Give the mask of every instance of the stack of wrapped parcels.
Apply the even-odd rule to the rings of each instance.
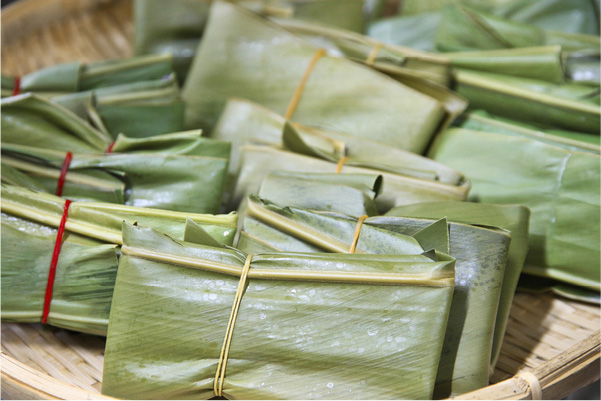
[[[451,397],[487,386],[499,355],[515,290],[546,291],[587,302],[599,303],[599,33],[594,21],[582,17],[578,26],[547,26],[565,13],[588,15],[583,1],[568,9],[540,8],[554,18],[535,18],[524,1],[512,0],[512,7],[486,7],[477,2],[404,1],[401,15],[382,19],[385,2],[370,0],[173,1],[135,0],[134,58],[85,64],[77,62],[54,66],[20,77],[2,76],[2,322],[42,323],[107,338],[102,393],[126,399],[195,399],[219,396],[234,399],[426,399]]]

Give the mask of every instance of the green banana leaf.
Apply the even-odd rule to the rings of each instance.
[[[26,174],[4,163],[0,163],[1,167],[1,181],[2,183],[14,186],[18,186],[30,189],[41,192],[46,190],[36,182],[35,179],[31,178]]]
[[[56,65],[42,69],[24,76],[20,77],[20,92],[44,92],[54,95],[84,91],[140,81],[157,80],[173,72],[171,55],[151,55],[138,57],[102,61],[85,64],[80,62],[74,62]],[[12,94],[14,88],[15,80],[8,77],[2,77],[2,96],[8,96]]]
[[[105,155],[83,154],[73,154],[69,169],[64,179],[63,196],[73,200],[97,201],[196,213],[216,213],[220,207],[228,161],[226,157],[203,156],[154,152],[136,152],[134,153],[113,153]],[[20,145],[2,144],[2,163],[27,175],[48,193],[55,193],[66,153],[49,149]],[[220,153],[230,145],[223,142],[218,150]]]
[[[583,84],[587,84],[599,88],[601,80],[600,74],[600,60],[601,56],[598,50],[596,51],[592,51],[572,52],[567,54],[564,58],[564,63],[567,77],[570,81]]]
[[[442,130],[452,123],[460,114],[464,112],[468,105],[466,99],[447,88],[451,85],[451,60],[445,55],[440,55],[418,51],[405,47],[388,45],[356,33],[312,24],[302,21],[286,21],[276,20],[279,24],[294,33],[302,37],[316,46],[326,48],[330,54],[343,56],[351,60],[367,65],[380,72],[413,89],[438,101],[445,111],[445,115],[437,130]],[[377,52],[370,64],[368,60],[375,49]]]
[[[575,131],[599,134],[599,127],[601,123],[601,112],[598,101],[598,89],[583,85],[573,84],[554,84],[538,80],[488,73],[465,70],[458,70],[455,75],[457,92],[469,100],[471,109],[484,109],[499,116],[535,124],[543,122],[545,125]]]
[[[284,253],[268,253],[253,256],[236,320],[223,387],[223,396],[234,399],[339,398],[431,398],[453,287],[453,259],[440,253],[435,260],[423,255],[351,255]],[[150,229],[124,225],[124,241],[111,314],[103,374],[103,394],[126,398],[181,399],[207,399],[212,397],[220,350],[246,255],[239,251],[177,242]],[[389,285],[372,285],[384,277],[389,280]]]
[[[235,208],[249,194],[257,191],[264,177],[271,172],[278,171],[313,173],[335,173],[337,169],[336,163],[270,147],[246,145],[242,147],[241,165],[235,190],[230,201],[231,208]],[[457,184],[449,184],[439,181],[392,173],[380,170],[344,165],[340,172],[344,174],[378,174],[384,178],[380,195],[376,199],[376,205],[381,213],[399,205],[430,201],[457,200],[465,200],[471,184],[467,181]]]
[[[1,99],[1,117],[2,145],[7,143],[23,145],[34,145],[48,149],[66,150],[78,153],[104,153],[113,140],[111,136],[105,132],[96,129],[67,109],[30,93],[18,96]]]
[[[444,55],[451,59],[453,67],[518,77],[529,78],[559,84],[565,82],[566,76],[562,60],[563,55],[560,46],[546,46],[544,47],[532,47],[475,51],[445,53]]]
[[[572,300],[599,305],[601,304],[601,293],[598,291],[594,291],[580,287],[569,285],[556,280],[532,276],[524,275],[520,280],[518,284],[518,290],[537,294],[546,293],[553,293]]]
[[[528,250],[528,233],[530,213],[529,209],[520,205],[498,205],[467,202],[433,202],[398,207],[390,210],[386,215],[391,216],[425,218],[446,218],[450,221],[473,225],[494,227],[498,227],[509,231],[511,235],[511,241],[508,252],[507,260],[496,320],[491,359],[491,373],[494,368],[498,359],[514,295]]]
[[[576,150],[572,144],[566,144],[566,139],[538,132],[533,133],[518,127],[512,135],[498,130],[487,132],[480,130],[453,128],[448,130],[438,138],[430,152],[431,158],[461,169],[472,180],[473,186],[469,199],[485,203],[506,204],[522,204],[531,210],[529,250],[524,269],[525,273],[552,278],[598,291],[600,287],[599,272],[600,255],[599,251],[600,235],[599,225],[600,209],[600,151],[589,144],[583,142],[581,150]]]
[[[215,213],[220,206],[228,164],[230,144],[224,142],[200,137],[200,131],[183,132],[144,138],[130,138],[120,135],[114,143],[112,138],[104,132],[93,128],[75,114],[64,108],[34,95],[23,95],[2,100],[2,151],[5,156],[4,165],[27,173],[36,183],[35,188],[44,188],[48,192],[55,193],[57,179],[67,150],[75,155],[66,178],[65,195],[78,198],[203,213]],[[15,180],[3,175],[3,182],[18,184]],[[113,155],[104,154],[112,144]],[[157,196],[157,189],[162,195]]]
[[[491,227],[453,222],[448,225],[444,219],[439,221],[420,218],[383,216],[367,218],[363,223],[355,252],[362,253],[394,254],[407,249],[409,238],[417,241],[423,249],[441,249],[441,243],[457,261],[455,289],[446,336],[436,382],[435,397],[445,397],[465,393],[487,385],[496,325],[497,312],[500,308],[500,296],[505,290],[505,269],[511,237],[509,231]],[[243,223],[243,231],[237,246],[245,252],[254,253],[254,245],[263,243],[281,251],[324,252],[348,252],[355,231],[356,219],[336,213],[315,212],[299,208],[280,206],[251,196]],[[506,291],[513,293],[518,276],[513,273],[513,287]]]
[[[589,35],[578,33],[569,33],[542,29],[533,25],[514,21],[479,12],[474,9],[455,4],[447,6],[443,9],[441,22],[436,35],[436,46],[440,51],[488,50],[505,48],[559,45],[566,50],[577,50],[590,49],[598,51],[601,41],[597,33],[593,35]]]
[[[81,118],[89,121],[92,125],[97,124],[97,129],[106,128],[111,137],[116,137],[120,132],[131,137],[145,137],[183,130],[184,118],[184,104],[181,98],[174,73],[158,80],[138,82],[119,85],[54,97],[50,99],[74,112]]]
[[[598,51],[585,51],[583,52],[571,52],[564,57],[564,62],[567,78],[572,82],[594,86],[598,88],[601,81],[600,72],[600,60],[601,56]]]
[[[237,223],[237,215],[233,212],[227,215],[214,215],[185,212],[178,212],[156,209],[97,202],[72,202],[69,211],[69,217],[65,227],[67,231],[106,242],[122,245],[121,224],[124,220],[132,224],[136,222],[150,226],[174,238],[184,238],[186,226],[191,224],[188,220],[200,224],[205,231],[220,243],[227,245],[233,244]],[[2,212],[38,223],[58,227],[63,211],[64,199],[49,194],[15,186],[2,184]]]
[[[167,6],[163,0],[134,0],[134,55],[140,55],[156,53],[169,53],[173,55],[174,66],[181,83],[184,82],[206,25],[207,16],[212,0],[171,0]],[[363,0],[236,0],[237,3],[263,15],[275,15],[319,21],[359,32],[364,30],[365,18],[363,14]]]
[[[442,17],[440,13],[434,12],[423,13],[398,17],[390,17],[377,20],[371,23],[368,28],[367,35],[377,40],[385,43],[408,47],[419,50],[432,52],[436,50],[435,45],[436,31],[441,22]]]
[[[556,83],[567,81],[599,87],[599,70],[600,58],[598,49],[592,49],[573,51],[565,51],[558,45],[553,46],[497,48],[490,50],[469,49],[469,51],[459,51],[447,52],[443,54],[450,62],[453,67],[534,79]],[[369,35],[375,39],[386,43],[411,47],[421,50],[430,51],[435,51],[435,36],[441,21],[440,13],[425,13],[406,17],[396,17],[385,19],[373,24],[370,28]]]
[[[240,167],[242,147],[245,144],[268,145],[276,147],[282,147],[295,152],[335,162],[346,156],[347,160],[344,166],[353,166],[380,171],[411,176],[458,186],[467,186],[462,173],[422,156],[373,141],[342,133],[318,128],[312,128],[297,124],[290,124],[281,116],[255,103],[240,99],[230,99],[227,104],[215,128],[210,134],[211,138],[232,142],[232,147],[225,198],[230,199]]]
[[[58,261],[50,311],[47,322],[51,325],[91,334],[106,335],[107,326],[118,263],[117,252],[117,245],[91,241],[76,235],[67,234],[64,239]],[[1,288],[2,292],[1,307],[3,322],[41,322],[49,268],[56,239],[56,229],[2,213],[1,218],[1,237],[2,253]]]
[[[365,9],[366,0],[261,0],[265,4],[260,12],[267,17],[286,17],[290,20],[306,21],[360,33],[364,32],[366,23],[369,18],[370,11]],[[282,11],[276,12],[279,7]]]
[[[212,5],[208,24],[183,92],[187,105],[186,126],[212,130],[219,116],[229,97],[243,97],[263,105],[280,114],[284,113],[311,61],[319,49],[276,25],[230,3],[219,1]],[[311,73],[291,119],[306,125],[317,125],[361,137],[376,138],[383,143],[418,153],[422,153],[444,118],[444,109],[438,101],[372,70],[344,58],[325,56],[320,58]]]
[[[106,334],[111,301],[117,268],[117,259],[122,242],[121,225],[124,220],[131,223],[143,223],[175,238],[191,239],[190,231],[201,232],[217,244],[232,245],[238,217],[234,214],[218,216],[176,212],[99,203],[85,203],[73,202],[70,207],[58,263],[48,324],[82,332],[102,335]],[[56,238],[56,232],[63,213],[64,200],[58,197],[17,187],[2,185],[2,310],[2,320],[17,322],[40,322],[48,272]]]
[[[449,86],[451,74],[450,61],[443,55],[420,51],[407,47],[379,42],[370,37],[346,30],[298,20],[271,19],[291,32],[303,38],[318,48],[322,47],[327,49],[329,54],[342,56],[352,60],[372,67],[377,70],[397,78],[397,74],[402,78],[403,73],[410,73],[417,77],[435,82],[445,86]],[[375,46],[379,46],[377,52],[370,64],[368,60]],[[403,79],[398,80],[403,83]]]
[[[452,4],[461,4],[489,14],[519,22],[531,24],[544,29],[576,33],[583,33],[593,35],[599,35],[599,8],[598,1],[592,0],[492,0],[453,0]],[[437,12],[452,1],[444,0],[403,0],[400,11],[403,16],[411,16],[428,12]]]
[[[280,204],[320,211],[334,211],[357,217],[364,215],[372,216],[378,214],[377,208],[374,199],[378,194],[382,183],[382,177],[378,175],[358,174],[297,173],[276,171],[267,175],[261,184],[257,196]]]
[[[180,154],[194,156],[212,156],[226,159],[229,153],[229,145],[219,141],[203,138],[201,131],[197,130],[160,135],[144,138],[130,138],[124,135],[118,135],[116,139],[99,130],[94,128],[75,113],[60,105],[49,101],[36,95],[28,94],[2,100],[1,107],[2,127],[2,144],[9,144],[31,146],[31,144],[48,149],[67,151],[78,153],[105,153],[112,143],[112,152],[136,152]],[[77,109],[76,103],[71,103],[72,108]]]
[[[535,127],[524,123],[494,116],[482,110],[477,110],[465,114],[461,121],[457,125],[463,128],[479,131],[494,132],[508,135],[519,136],[530,138],[535,138],[540,141],[553,145],[558,144],[567,149],[576,151],[589,152],[599,154],[600,136],[570,131]]]
[[[572,80],[592,83],[597,81],[593,78],[595,66],[599,58],[590,53],[585,57],[570,56],[568,52],[562,52],[561,46],[539,46],[541,47],[509,48],[497,48],[490,50],[476,50],[449,52],[443,54],[450,62],[453,67],[535,79],[558,83],[564,82],[566,76]],[[396,17],[385,19],[371,25],[369,32],[369,36],[386,43],[407,46],[431,52],[435,51],[435,36],[441,21],[440,13],[425,13],[406,17]],[[561,64],[565,57],[568,67]]]

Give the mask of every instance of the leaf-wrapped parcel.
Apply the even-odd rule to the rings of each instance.
[[[463,70],[458,70],[455,75],[456,81],[456,90],[470,101],[470,106],[475,109],[484,109],[495,115],[515,120],[574,131],[590,133],[598,135],[601,122],[601,110],[599,106],[599,87],[571,83],[557,84],[538,80],[477,71]]]
[[[598,33],[590,35],[577,33],[569,33],[551,30],[546,30],[526,23],[518,22],[480,12],[474,9],[455,4],[446,6],[443,11],[443,16],[436,37],[436,45],[439,50],[447,51],[486,50],[491,49],[555,45],[560,45],[565,50],[577,50],[590,49],[598,51],[601,41]]]
[[[64,108],[32,95],[2,100],[2,142],[3,164],[28,176],[28,180],[36,183],[34,187],[55,194],[61,169],[67,152],[72,152],[73,158],[66,175],[63,194],[68,197],[81,200],[94,200],[200,213],[216,213],[220,207],[229,158],[230,143],[201,137],[199,131],[184,132],[137,139],[121,136],[111,145],[110,138]],[[110,146],[112,154],[105,153]]]
[[[225,203],[235,209],[248,193],[257,191],[262,180],[268,173],[278,170],[293,172],[324,173],[337,171],[337,163],[344,158],[341,173],[383,175],[384,187],[381,194],[377,199],[379,209],[386,211],[396,205],[428,200],[465,199],[470,184],[460,172],[422,156],[367,139],[329,130],[311,128],[298,124],[290,124],[282,117],[254,103],[239,99],[231,99],[211,134],[213,138],[232,142],[232,153],[225,198]],[[287,149],[280,151],[274,147]],[[253,145],[243,146],[246,142]]]
[[[240,97],[254,101],[294,121],[307,125],[316,125],[365,138],[378,138],[379,142],[422,154],[446,115],[440,102],[369,68],[343,58],[323,55],[321,50],[275,24],[230,3],[219,1],[212,6],[207,27],[183,91],[184,98],[187,103],[186,124],[191,127],[198,127],[211,131],[229,97]],[[313,67],[308,74],[301,93],[296,91],[312,63]]]
[[[68,151],[79,153],[105,153],[113,140],[109,134],[94,128],[83,119],[73,112],[59,105],[44,99],[34,94],[25,94],[13,97],[1,99],[1,117],[2,144],[33,145],[49,149]]]
[[[208,13],[213,0],[171,0],[167,6],[162,0],[135,0],[134,5],[134,55],[140,55],[158,53],[171,53],[173,57],[175,70],[181,82],[184,82],[204,31]],[[265,16],[276,16],[314,20],[356,31],[363,31],[366,17],[363,12],[364,0],[359,0],[235,0],[236,3]]]
[[[475,115],[471,115],[464,124],[464,128],[450,129],[440,136],[430,151],[430,157],[463,171],[474,181],[470,199],[485,203],[506,204],[522,204],[531,210],[529,250],[524,269],[525,273],[552,278],[598,291],[600,287],[599,275],[600,263],[599,245],[600,241],[599,219],[600,215],[600,151],[598,146],[536,131]]]
[[[483,14],[472,8],[455,5],[444,8],[444,12],[430,12],[407,16],[390,18],[379,21],[370,27],[370,35],[384,42],[413,47],[428,51],[440,50],[446,52],[443,56],[451,59],[451,64],[455,67],[464,67],[483,71],[496,72],[512,76],[519,76],[554,82],[564,77],[571,81],[599,86],[599,31],[588,35],[548,31],[536,26]],[[537,0],[539,11],[545,8],[541,1]],[[562,23],[570,17],[564,17]]]
[[[528,250],[528,233],[530,213],[529,209],[520,205],[499,205],[469,202],[426,202],[417,204],[397,207],[387,212],[387,216],[409,217],[435,219],[444,217],[453,222],[490,227],[497,227],[509,231],[511,236],[503,282],[496,319],[491,360],[491,368],[494,369],[499,355],[514,295]]]
[[[48,96],[85,91],[141,81],[156,80],[173,73],[172,59],[171,55],[163,54],[94,62],[86,64],[81,62],[74,62],[47,67],[24,76],[20,77],[19,87],[20,93],[31,92],[40,92]],[[2,97],[7,96],[13,93],[15,85],[15,79],[7,76],[2,76]]]
[[[86,203],[74,202],[69,207],[65,233],[59,256],[48,320],[48,324],[82,332],[102,335],[106,333],[122,238],[121,225],[124,220],[131,223],[139,222],[176,238],[194,242],[202,238],[203,243],[231,245],[235,235],[237,220],[236,215],[203,215],[99,203]],[[17,322],[40,322],[45,292],[57,231],[63,212],[64,200],[58,197],[21,188],[2,185],[2,194],[2,320]]]
[[[576,301],[589,303],[597,305],[601,305],[601,293],[598,291],[592,291],[584,288],[566,284],[560,281],[551,279],[527,275],[525,275],[520,278],[518,285],[518,290],[537,294],[546,293],[552,293]]]
[[[587,0],[573,0],[569,1],[559,0],[496,0],[492,1],[470,0],[454,0],[452,4],[458,4],[472,8],[481,12],[486,13],[502,18],[533,25],[541,28],[572,33],[582,33],[592,35],[599,35],[599,20],[596,16],[599,12],[598,2]],[[403,16],[410,16],[441,11],[451,1],[445,0],[404,0],[399,10]]]
[[[394,254],[415,248],[417,242],[423,249],[436,249],[447,252],[457,260],[456,265],[455,287],[448,325],[436,382],[435,397],[446,397],[472,391],[488,384],[493,340],[495,335],[497,311],[504,309],[498,302],[506,284],[510,291],[515,291],[515,282],[506,283],[504,277],[511,238],[510,231],[493,227],[484,227],[476,224],[452,222],[447,226],[447,221],[411,217],[384,216],[366,218],[361,225],[355,252],[373,254]],[[348,253],[356,233],[357,219],[337,213],[312,211],[300,208],[280,206],[251,196],[244,218],[242,231],[237,245],[241,250],[251,253],[261,250],[296,252],[328,252]],[[517,238],[524,233],[516,230]]]
[[[364,215],[372,216],[378,214],[374,198],[378,195],[382,182],[382,177],[374,174],[338,174],[316,173],[301,173],[276,171],[267,175],[263,181],[258,191],[258,197],[271,200],[275,203],[321,211],[333,211],[357,217]]]
[[[459,185],[466,181],[460,172],[426,157],[400,149],[388,146],[377,141],[319,127],[311,127],[288,121],[283,117],[253,102],[243,99],[233,98],[228,100],[215,128],[210,133],[211,138],[232,142],[231,160],[229,170],[230,176],[238,173],[241,148],[244,144],[268,145],[331,161],[337,161],[343,157],[347,157],[344,165],[361,167],[441,181],[443,183]]]
[[[337,173],[337,163],[265,146],[255,146],[247,145],[242,148],[242,162],[235,191],[231,205],[237,205],[244,200],[246,195],[256,192],[265,176],[274,171],[281,171],[315,173]],[[379,211],[384,212],[396,206],[427,201],[456,200],[465,200],[469,187],[469,182],[463,182],[459,185],[453,185],[406,175],[396,174],[379,170],[349,166],[342,166],[341,174],[377,174],[383,177],[381,193],[375,200]]]
[[[267,253],[252,256],[237,316],[223,383],[223,396],[233,399],[382,398],[426,399],[431,397],[453,288],[453,259],[440,253],[431,258],[423,255],[373,255],[281,253]],[[235,249],[215,248],[175,241],[150,229],[124,225],[124,241],[115,290],[103,370],[103,393],[111,396],[142,399],[207,399],[213,397],[216,372],[228,322],[247,255]]]
[[[139,153],[114,153],[107,155],[96,155],[74,154],[65,177],[62,195],[73,200],[99,201],[143,207],[148,207],[179,211],[189,211],[193,213],[214,213],[219,210],[227,165],[227,157],[208,157],[141,152]],[[18,145],[2,145],[2,164],[13,168],[27,175],[48,193],[55,193],[66,152],[56,151]]]
[[[88,121],[99,129],[105,129],[114,139],[119,134],[124,134],[131,137],[146,137],[173,132],[181,131],[184,126],[184,116],[185,108],[174,73],[157,80],[145,81],[119,85],[70,94],[52,97],[51,101],[59,104],[74,112],[81,118]]]
[[[448,58],[443,55],[421,51],[411,48],[380,42],[367,36],[345,30],[306,21],[279,19],[271,18],[276,22],[288,30],[318,47],[326,48],[331,55],[338,55],[369,66],[388,75],[397,78],[401,83],[406,83],[403,78],[408,75],[435,82],[444,86],[449,86],[451,78],[451,66]]]

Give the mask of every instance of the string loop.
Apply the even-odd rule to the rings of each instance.
[[[354,233],[354,237],[351,245],[349,251],[350,254],[354,254],[357,246],[362,226],[364,221],[369,216],[365,215],[361,215],[363,216],[360,216],[356,224],[355,232]]]
[[[249,254],[246,259],[240,278],[230,317],[228,323],[216,373],[214,383],[214,391],[215,395],[221,397],[222,395],[225,374],[228,357],[235,324],[244,291],[246,287],[246,284],[251,262],[254,255]]]
[[[115,145],[115,141],[111,142],[107,148],[105,153],[107,154],[111,154]]]
[[[68,172],[69,167],[72,160],[72,153],[68,151],[63,162],[57,186],[56,192],[56,196],[62,196],[63,189],[67,172]]]
[[[20,94],[21,80],[21,79],[19,76],[15,76],[14,79],[14,85],[13,89],[12,96],[16,96]]]
[[[325,49],[319,49],[315,54],[309,63],[306,69],[304,74],[301,79],[297,88],[292,97],[285,114],[285,117],[288,121],[294,113],[299,102],[305,87],[310,75],[320,58],[325,55]]]
[[[69,207],[71,202],[68,198],[64,203],[63,213],[57,233],[53,255],[51,261],[47,284],[44,301],[41,323],[43,324],[47,324],[47,319],[49,314],[50,306],[52,299],[53,289],[56,273],[56,269],[61,248],[62,248],[62,243]]]
[[[338,160],[337,164],[336,171],[337,174],[341,173],[342,169],[344,165],[349,159],[348,155]]]
[[[376,56],[382,48],[383,47],[383,43],[377,43],[377,44],[373,46],[365,62],[365,64],[370,66],[374,64]]]

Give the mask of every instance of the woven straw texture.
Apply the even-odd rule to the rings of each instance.
[[[515,298],[500,359],[491,381],[496,384],[457,398],[476,399],[529,399],[539,395],[537,386],[541,386],[544,399],[558,399],[599,378],[600,308],[550,295],[535,295],[518,293]],[[22,0],[2,11],[2,74],[21,75],[49,65],[76,60],[87,62],[131,55],[132,32],[132,3],[127,0]],[[36,324],[6,324],[2,325],[2,399],[87,399],[108,398],[100,396],[104,343],[104,339]],[[534,373],[527,380],[517,374],[525,371]]]

